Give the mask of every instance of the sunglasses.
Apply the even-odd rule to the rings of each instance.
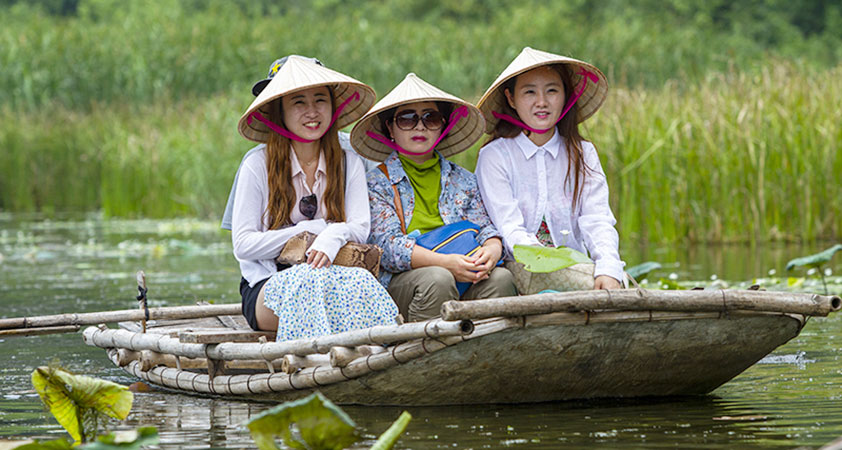
[[[301,214],[305,216],[309,220],[313,220],[316,214],[317,210],[317,199],[315,194],[312,194],[301,198],[299,205],[299,210]]]
[[[414,129],[417,125],[420,119],[423,123],[424,127],[429,130],[438,130],[443,126],[446,120],[440,112],[436,111],[429,111],[425,112],[420,116],[414,111],[406,111],[406,112],[396,115],[393,120],[396,126],[400,129],[406,131]]]

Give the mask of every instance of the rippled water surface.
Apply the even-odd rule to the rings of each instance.
[[[482,448],[635,447],[646,448],[669,447],[723,448],[746,447],[817,448],[842,435],[842,363],[839,358],[842,334],[842,313],[825,318],[812,318],[800,335],[733,380],[704,397],[689,398],[456,407],[406,408],[414,418],[396,448]],[[136,308],[135,270],[144,269],[148,275],[150,304],[154,306],[185,305],[201,300],[225,303],[237,302],[238,268],[230,252],[230,234],[219,230],[216,223],[195,221],[103,220],[95,216],[54,219],[0,213],[0,317]],[[85,346],[79,334],[0,339],[0,439],[15,437],[58,438],[66,434],[42,406],[29,381],[34,368],[56,360],[73,372],[127,384],[137,381],[112,365],[100,349]],[[661,278],[688,285],[739,286],[759,283],[770,289],[791,289],[808,292],[824,292],[817,276],[804,278],[804,272],[784,273],[786,260],[829,247],[827,243],[804,246],[752,248],[728,247],[624,248],[623,256],[631,265],[653,259],[665,267],[649,276],[651,285]],[[273,405],[210,399],[158,391],[137,394],[128,421],[113,426],[118,429],[147,425],[157,426],[161,437],[159,448],[254,448],[243,422]],[[403,408],[345,407],[368,439],[359,445],[363,449],[399,415]],[[831,292],[842,292],[842,256],[836,255],[827,278]],[[518,380],[512,380],[511,389],[517,389]]]

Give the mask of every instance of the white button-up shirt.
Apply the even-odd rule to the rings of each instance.
[[[587,167],[579,201],[573,211],[573,177],[567,178],[568,158],[564,140],[554,129],[554,136],[543,146],[536,146],[523,132],[513,138],[498,138],[481,149],[476,168],[479,187],[488,213],[501,235],[509,258],[515,245],[540,245],[536,235],[542,221],[546,220],[553,243],[557,246],[564,246],[589,254],[596,266],[594,276],[608,275],[622,282],[624,262],[620,260],[618,251],[619,237],[615,227],[616,221],[610,208],[607,182],[595,148],[590,142],[582,141],[584,160]]]
[[[293,225],[277,230],[269,230],[264,213],[268,206],[268,181],[265,148],[261,148],[245,158],[238,174],[232,212],[232,239],[234,256],[239,261],[242,275],[252,286],[276,272],[275,260],[288,239],[306,230],[318,235],[310,249],[324,252],[332,262],[340,248],[348,241],[366,243],[370,230],[369,202],[364,167],[361,158],[352,150],[344,150],[346,163],[345,204],[346,222],[330,223],[325,222],[324,191],[326,187],[325,161],[321,154],[312,191],[307,185],[304,173],[291,150],[291,170],[296,197],[296,201],[291,214]],[[300,198],[316,193],[318,205],[314,220],[307,220],[299,210]]]

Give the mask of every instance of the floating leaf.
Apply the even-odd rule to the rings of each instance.
[[[74,448],[71,442],[65,439],[59,439],[57,440],[44,441],[34,440],[6,441],[0,441],[0,450],[9,450],[13,449],[18,450],[69,450]]]
[[[659,281],[660,285],[665,289],[674,290],[684,290],[686,289],[679,284],[679,283],[672,279],[660,278]]]
[[[339,450],[361,440],[355,428],[355,424],[349,416],[320,393],[316,392],[305,398],[296,401],[283,403],[249,420],[247,424],[256,445],[261,450],[279,450],[274,438],[279,435],[287,446],[298,449],[312,449]],[[298,436],[293,436],[292,424],[297,426]]]
[[[788,277],[787,280],[787,287],[792,288],[796,288],[800,287],[804,284],[805,280],[805,278],[801,277],[795,278],[797,277]]]
[[[121,420],[126,418],[132,406],[133,394],[124,386],[115,383],[86,376],[74,375],[57,368],[39,367],[32,374],[32,383],[42,400],[56,419],[77,443],[95,437],[98,416],[103,415]]]
[[[146,445],[153,445],[158,443],[159,439],[158,433],[156,427],[140,427],[139,429],[114,432],[98,437],[96,442],[79,447],[82,450],[121,450],[125,449],[138,450]]]
[[[651,271],[656,270],[662,268],[661,264],[657,262],[649,261],[632,267],[626,270],[627,273],[635,279],[639,281],[646,277]]]
[[[563,269],[579,263],[590,263],[592,262],[588,256],[578,251],[565,247],[558,247],[554,248],[550,247],[536,246],[514,245],[514,257],[516,261],[522,263],[527,271],[535,273],[548,273]]]
[[[816,267],[816,268],[829,261],[837,251],[842,250],[842,244],[837,244],[819,253],[802,257],[796,258],[788,262],[785,269],[788,271],[796,267],[805,266],[812,267]]]
[[[382,434],[371,448],[371,450],[389,450],[393,447],[402,433],[403,433],[412,417],[407,411],[403,411],[397,420]]]

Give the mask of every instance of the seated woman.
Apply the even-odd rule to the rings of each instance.
[[[410,321],[426,320],[440,315],[441,306],[446,300],[484,298],[516,295],[511,273],[507,269],[496,266],[502,254],[502,243],[486,212],[473,174],[444,158],[468,149],[482,135],[483,119],[475,107],[423,81],[414,74],[410,74],[357,123],[351,134],[352,145],[362,156],[385,163],[368,172],[368,184],[371,206],[372,233],[368,241],[383,248],[381,263],[381,280],[398,305],[403,316]],[[475,240],[482,246],[471,255],[437,253],[415,244],[417,235],[467,219],[480,228]],[[456,282],[467,283],[468,289],[461,295]]]
[[[233,251],[242,271],[241,291],[244,315],[253,329],[277,331],[277,341],[317,336],[378,325],[394,324],[398,310],[386,291],[369,272],[361,268],[339,267],[331,264],[340,248],[348,241],[366,242],[370,227],[368,197],[361,158],[352,151],[343,151],[338,143],[337,130],[359,118],[374,101],[374,92],[369,86],[294,54],[288,58],[239,120],[238,129],[245,138],[267,144],[245,158],[237,179],[232,218]],[[287,240],[305,230],[318,235],[308,251],[306,263],[286,268],[277,266],[275,260]]]
[[[489,214],[501,232],[507,251],[512,252],[515,245],[565,246],[589,254],[594,263],[593,278],[581,280],[588,289],[620,289],[624,265],[618,254],[619,235],[614,227],[616,222],[608,201],[608,186],[594,145],[581,137],[578,125],[597,110],[606,96],[608,86],[603,74],[592,65],[573,59],[527,48],[502,72],[477,105],[486,118],[486,131],[493,135],[480,151],[476,171]]]

